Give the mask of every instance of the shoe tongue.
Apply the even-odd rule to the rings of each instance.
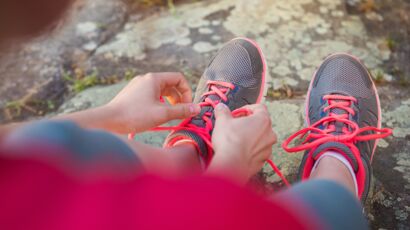
[[[316,148],[312,155],[315,160],[317,160],[319,154],[325,151],[335,151],[340,153],[348,159],[351,164],[354,171],[357,172],[358,168],[358,164],[357,160],[354,156],[353,153],[348,146],[339,142],[328,142],[323,144]]]
[[[204,121],[203,117],[206,112],[212,112],[213,108],[210,106],[204,106],[201,108],[201,112],[196,116],[191,119],[191,123],[199,127],[205,127],[205,119]]]
[[[336,125],[335,126],[336,131],[332,133],[335,135],[340,135],[344,134],[343,131],[343,127],[348,128],[348,126],[343,122],[331,122],[330,124]],[[343,114],[347,114],[347,111],[343,109],[337,108],[333,108],[335,109],[331,109],[330,108],[329,113],[340,115]],[[336,102],[342,102],[345,100],[333,100],[334,104]]]
[[[214,108],[211,106],[202,106],[200,113],[196,116],[192,118],[191,123],[197,126],[201,127],[205,127],[205,122],[203,118],[204,114],[208,112],[213,112]],[[208,98],[212,100],[213,101],[220,101],[221,99],[218,95],[214,94],[204,97],[202,101],[206,99],[204,98]]]

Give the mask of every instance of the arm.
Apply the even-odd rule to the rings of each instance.
[[[60,115],[50,119],[59,120],[70,120],[76,123],[83,128],[102,129],[119,134],[124,134],[132,132],[141,132],[147,130],[174,119],[183,119],[197,114],[200,110],[199,106],[192,104],[192,92],[187,82],[182,74],[178,73],[151,73],[143,76],[135,77],[112,101],[105,105],[99,107],[64,115]],[[0,126],[0,140],[17,128],[31,122],[23,122]],[[172,106],[160,102],[160,96],[167,97]]]
[[[112,101],[103,106],[73,113],[57,116],[49,120],[67,120],[72,121],[82,128],[89,129],[101,129],[118,134],[124,134],[132,132],[141,132],[152,128],[174,119],[181,119],[190,117],[199,113],[200,109],[199,105],[193,105],[191,101],[191,90],[183,75],[176,73],[154,73],[134,78]],[[176,174],[193,171],[192,169],[199,168],[199,162],[195,150],[192,146],[169,149],[158,148],[134,141],[127,140],[123,135],[116,135],[119,139],[130,147],[141,162],[147,171],[155,172],[163,175]],[[22,129],[27,125],[34,122],[23,122],[5,125],[0,127],[0,143],[10,133],[17,129],[24,132]],[[161,96],[166,97],[171,105],[159,102]],[[89,144],[87,140],[75,139],[85,145]],[[21,146],[22,140],[15,142],[17,147]],[[65,132],[63,129],[59,132]],[[33,136],[39,136],[35,134]]]

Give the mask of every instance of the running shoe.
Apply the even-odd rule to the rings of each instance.
[[[377,139],[389,136],[393,132],[388,128],[381,129],[381,109],[379,99],[375,85],[369,72],[363,64],[355,57],[348,54],[338,53],[327,57],[315,73],[309,87],[306,100],[306,122],[308,127],[301,130],[290,136],[283,144],[283,148],[288,152],[305,151],[299,170],[299,179],[304,180],[309,178],[316,160],[327,151],[337,151],[348,160],[354,170],[357,181],[358,196],[365,202],[370,188],[372,173],[371,163],[377,146]],[[294,139],[304,137],[304,141],[299,145],[288,147]]]
[[[173,130],[165,140],[164,147],[170,147],[184,143],[190,143],[195,146],[202,162],[205,168],[209,164],[212,158],[213,154],[211,139],[211,134],[215,123],[214,110],[215,106],[219,103],[223,103],[227,105],[233,113],[240,111],[238,109],[246,105],[258,103],[262,100],[264,89],[266,70],[266,63],[260,48],[254,41],[246,38],[236,38],[225,44],[213,58],[205,70],[198,84],[195,95],[194,102],[201,106],[201,112],[196,116],[185,120],[178,126],[173,128]]]

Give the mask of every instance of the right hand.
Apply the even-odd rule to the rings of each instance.
[[[158,126],[174,119],[184,119],[198,114],[201,109],[199,105],[192,103],[192,94],[190,86],[184,76],[180,73],[151,73],[136,77],[128,83],[128,85],[113,99],[104,107],[117,115],[111,121],[114,125],[112,130],[118,133],[127,133],[142,132]],[[160,96],[167,97],[171,105],[160,102]]]
[[[215,154],[211,163],[210,167],[230,171],[241,178],[237,178],[245,182],[262,168],[265,161],[270,158],[273,144],[277,143],[277,138],[272,129],[270,116],[265,105],[259,104],[249,105],[242,107],[251,111],[251,114],[245,117],[240,117],[236,118],[232,117],[231,112],[226,105],[219,103],[215,109],[216,122],[212,137],[212,141]]]

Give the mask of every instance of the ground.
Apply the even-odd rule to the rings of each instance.
[[[187,76],[194,89],[203,70],[211,57],[223,43],[237,36],[246,36],[256,40],[261,46],[267,60],[270,74],[266,100],[273,122],[273,127],[278,134],[280,143],[293,132],[304,125],[303,110],[304,95],[314,70],[325,56],[334,52],[349,52],[361,58],[373,74],[379,90],[383,111],[383,126],[395,128],[393,136],[381,141],[374,160],[375,189],[366,205],[366,212],[373,229],[410,229],[410,120],[410,68],[408,64],[410,59],[410,21],[409,16],[410,2],[405,0],[367,1],[366,5],[359,0],[262,0],[248,1],[244,0],[184,1],[171,8],[164,7],[145,9],[130,6],[116,0],[84,0],[74,5],[69,15],[54,32],[46,34],[23,46],[11,47],[8,52],[0,54],[0,74],[3,83],[0,87],[0,106],[5,112],[0,117],[0,121],[31,118],[46,114],[65,113],[100,105],[108,101],[126,84],[126,80],[137,74],[156,71],[181,71]],[[287,154],[277,145],[272,148],[272,158],[292,182],[302,153]],[[265,180],[265,190],[270,191],[282,185],[279,179],[266,165],[259,177]],[[160,146],[166,133],[155,132],[137,136],[139,140]]]

